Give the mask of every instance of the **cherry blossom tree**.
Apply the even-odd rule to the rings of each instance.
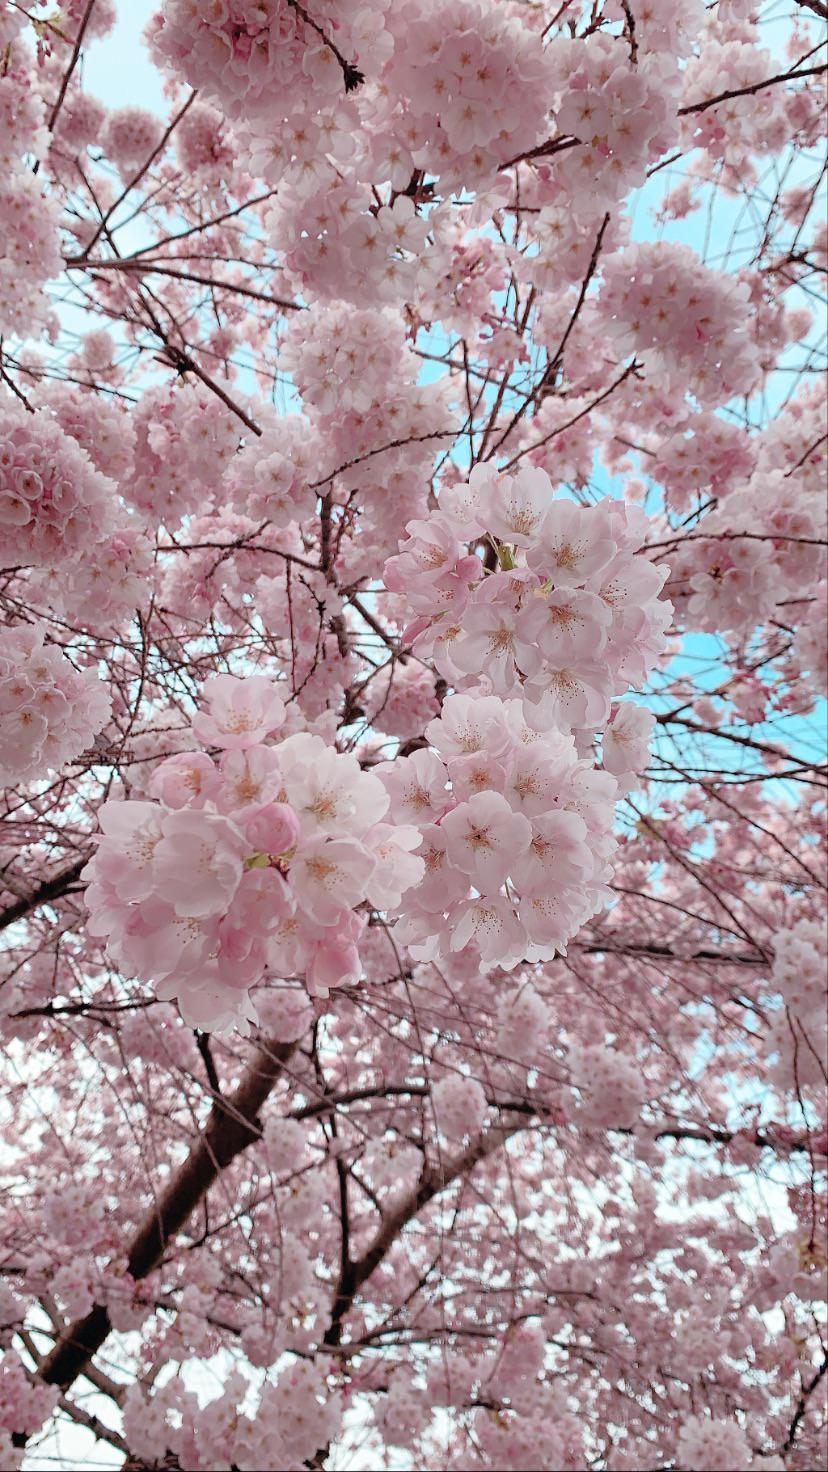
[[[826,654],[823,121],[827,6],[815,0],[167,0],[149,20],[125,0],[10,0],[0,8],[0,148],[5,181],[0,238],[0,713],[3,1101],[0,1311],[0,1465],[192,1469],[814,1469],[826,1459],[826,989],[823,724]],[[114,108],[84,82],[114,27],[157,68],[165,106],[147,107],[122,62]]]

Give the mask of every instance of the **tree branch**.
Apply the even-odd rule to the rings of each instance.
[[[282,1074],[283,1067],[296,1045],[272,1042],[261,1045],[234,1093],[212,1109],[201,1137],[137,1230],[127,1252],[127,1271],[136,1282],[142,1280],[157,1266],[169,1241],[176,1236],[223,1170],[261,1134],[257,1114]],[[85,1367],[102,1346],[112,1329],[108,1308],[97,1304],[86,1316],[67,1327],[39,1369],[39,1379],[64,1391],[85,1371]]]

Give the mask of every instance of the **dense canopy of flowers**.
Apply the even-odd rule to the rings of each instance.
[[[826,1016],[824,703],[828,658],[823,154],[826,6],[819,0],[69,0],[52,6],[0,0],[0,929],[0,1464],[188,1472],[409,1467],[417,1472],[737,1472],[811,1472],[826,1460]]]

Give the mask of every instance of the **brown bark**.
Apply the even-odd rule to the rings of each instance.
[[[259,1135],[258,1113],[276,1083],[296,1044],[273,1043],[261,1045],[233,1095],[215,1102],[203,1132],[187,1158],[148,1213],[133,1238],[128,1251],[128,1271],[137,1282],[144,1278],[160,1263],[166,1246],[178,1233],[219,1176]],[[107,1308],[97,1304],[86,1316],[67,1327],[39,1368],[39,1379],[65,1390],[75,1381],[106,1340],[112,1327]]]

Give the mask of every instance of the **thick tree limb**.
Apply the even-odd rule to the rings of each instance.
[[[203,1133],[185,1161],[146,1216],[129,1246],[126,1269],[136,1282],[146,1277],[160,1262],[167,1244],[175,1237],[224,1169],[259,1136],[258,1113],[281,1075],[283,1067],[296,1045],[273,1042],[261,1045],[234,1094],[214,1104]],[[113,1328],[107,1308],[97,1304],[88,1315],[69,1326],[43,1361],[38,1373],[41,1380],[65,1390],[85,1371],[85,1367],[101,1347]]]
[[[0,912],[0,930],[23,918],[41,906],[63,896],[77,880],[91,855],[85,854],[66,869],[46,880],[27,897],[23,897]],[[2,876],[0,876],[0,887],[2,887]]]

